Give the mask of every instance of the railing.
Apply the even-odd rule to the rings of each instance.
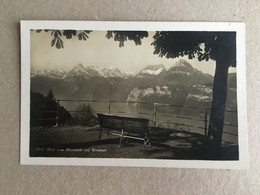
[[[71,113],[83,112],[85,111],[78,111],[68,105],[72,103],[89,103],[91,106],[96,112],[100,112],[106,114],[111,114],[133,116],[143,118],[149,118],[151,122],[153,127],[166,127],[170,128],[174,125],[179,127],[181,126],[189,129],[189,131],[197,129],[195,132],[197,132],[206,136],[208,131],[210,108],[190,106],[184,106],[167,104],[155,103],[138,102],[128,101],[119,101],[97,100],[81,100],[77,99],[73,100],[69,99],[56,99],[56,110],[46,111],[39,111],[39,113],[55,113],[55,117],[50,118],[34,119],[30,120],[51,120],[57,122],[54,124],[58,126],[59,116],[58,112],[59,106],[63,104],[67,111]],[[121,111],[117,109],[113,109],[113,104],[121,104],[134,105],[135,108],[139,106],[145,108],[149,107],[149,109],[136,109],[135,112],[131,111]],[[183,115],[180,111],[184,109],[193,110],[197,110],[198,116]],[[237,128],[237,124],[231,124],[226,122],[223,126],[227,126]],[[231,132],[223,131],[223,134],[227,134],[231,136],[237,136],[237,134]],[[177,112],[166,113],[165,108],[169,110],[177,109]],[[235,114],[236,115],[238,111],[226,110],[226,112]],[[99,106],[99,109],[92,105],[97,103],[99,104],[104,104],[103,106]],[[31,101],[37,101],[36,99]],[[160,112],[160,108],[162,109]]]
[[[32,125],[32,120],[33,122],[42,121],[46,121],[53,122],[57,127],[58,125],[58,112],[59,104],[53,100],[51,99],[31,99],[31,111],[30,114],[31,114],[30,118],[31,122],[31,127]],[[36,109],[36,111],[34,110],[32,110],[32,107]],[[46,116],[47,114],[47,118]]]

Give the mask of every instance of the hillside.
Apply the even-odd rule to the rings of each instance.
[[[205,74],[192,67],[193,66],[184,60],[180,60],[167,69],[162,65],[149,65],[147,66],[135,75],[128,75],[116,68],[99,68],[91,66],[87,66],[80,64],[77,65],[69,71],[49,71],[45,70],[31,73],[31,90],[45,94],[51,89],[54,91],[55,95],[58,99],[77,99],[100,100],[108,100],[129,101],[142,102],[171,104],[184,106],[209,107],[211,106],[212,94],[213,78],[211,75]],[[229,74],[228,87],[227,108],[230,109],[236,110],[236,73]],[[183,109],[181,114],[189,114],[189,111]]]

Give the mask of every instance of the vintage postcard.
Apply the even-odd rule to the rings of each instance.
[[[69,165],[159,167],[243,169],[248,167],[247,132],[245,41],[245,25],[241,23],[156,22],[104,22],[82,21],[21,21],[21,164],[36,165]]]

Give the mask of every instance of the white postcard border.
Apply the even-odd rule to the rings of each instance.
[[[161,167],[184,168],[202,168],[225,169],[244,169],[248,168],[248,154],[247,131],[247,118],[246,95],[246,81],[245,48],[245,24],[236,22],[150,22],[116,22],[76,21],[21,21],[21,108],[20,155],[20,163],[24,165],[61,165],[92,166],[116,166],[139,167]],[[63,158],[29,157],[30,125],[29,126],[30,117],[30,29],[71,29],[80,30],[84,29],[93,30],[120,30],[171,31],[235,31],[237,34],[237,90],[238,118],[239,160],[226,161],[190,160],[169,160],[147,159],[136,159],[100,158]]]

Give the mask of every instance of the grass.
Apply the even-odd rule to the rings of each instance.
[[[184,131],[156,128],[151,128],[151,145],[144,146],[142,141],[130,139],[122,142],[121,147],[119,147],[119,137],[111,135],[103,135],[100,141],[98,140],[99,134],[99,126],[92,127],[76,126],[58,126],[60,127],[40,128],[31,129],[30,138],[30,157],[68,157],[91,158],[132,158],[155,159],[179,159],[202,160],[234,160],[238,159],[238,149],[237,145],[230,143],[223,143],[221,152],[216,154],[210,150],[208,141],[205,136],[195,133]]]

